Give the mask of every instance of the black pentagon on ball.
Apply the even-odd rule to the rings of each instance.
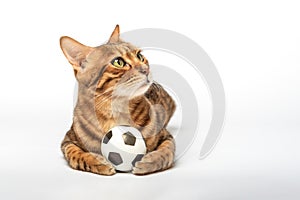
[[[106,144],[108,143],[112,136],[112,131],[110,130],[105,136],[103,140],[103,143]]]
[[[134,146],[136,141],[136,137],[131,133],[128,131],[122,135],[124,143],[127,145],[129,145]]]
[[[119,153],[114,152],[110,152],[108,156],[108,160],[113,164],[115,165],[119,165],[123,163],[123,162],[122,158]]]
[[[137,154],[137,155],[132,162],[132,166],[135,166],[135,163],[141,160],[144,155],[145,154]]]

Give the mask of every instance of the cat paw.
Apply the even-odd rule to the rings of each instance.
[[[116,171],[112,164],[107,161],[104,157],[98,154],[86,152],[87,153],[80,154],[80,156],[76,159],[71,159],[70,162],[71,167],[75,169],[93,173],[103,175],[108,175],[106,176],[113,175],[117,172]]]
[[[136,175],[144,175],[156,172],[157,171],[161,170],[161,165],[155,154],[151,153],[149,153],[144,156],[141,161],[136,162],[135,166],[133,168],[132,173]]]
[[[90,172],[97,174],[109,176],[116,174],[116,171],[114,167],[110,164],[101,164],[92,166],[91,165]]]
[[[90,154],[91,156],[89,162],[90,166],[89,170],[90,172],[102,175],[106,175],[108,176],[113,175],[117,172],[116,171],[112,164],[107,161],[103,156],[97,154],[91,153]]]

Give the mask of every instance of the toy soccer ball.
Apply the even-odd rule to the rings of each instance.
[[[136,162],[141,160],[146,152],[146,146],[144,140],[140,131],[135,128],[128,126],[119,125],[114,127],[103,137],[101,147],[102,154],[108,161],[112,163],[116,170],[123,171],[131,171]]]

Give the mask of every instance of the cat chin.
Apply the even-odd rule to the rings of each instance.
[[[133,99],[134,98],[142,95],[148,90],[152,83],[152,81],[146,81],[146,83],[144,83],[140,86],[138,88],[134,87],[136,88],[127,89],[129,88],[118,88],[113,92],[113,96],[117,98]]]
[[[135,91],[131,97],[131,98],[135,98],[135,97],[143,95],[149,88],[151,86],[152,82],[149,82],[145,84],[140,87]]]
[[[147,76],[145,81],[139,88],[134,91],[130,98],[134,98],[138,96],[144,95],[147,91],[153,82],[152,75],[150,72],[149,76]]]

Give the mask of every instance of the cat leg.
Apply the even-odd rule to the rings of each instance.
[[[137,162],[134,167],[132,172],[136,175],[142,175],[149,174],[155,172],[164,170],[169,168],[173,166],[174,161],[175,151],[175,142],[172,136],[168,133],[167,137],[163,140],[157,148],[157,149],[153,151],[148,153],[143,157],[141,161]],[[161,130],[164,131],[168,131],[165,129]]]
[[[61,148],[65,158],[71,168],[78,170],[104,175],[112,175],[116,173],[114,168],[104,157],[99,154],[94,153],[85,151],[79,147],[73,142],[69,139],[68,135],[67,135],[62,143]]]

